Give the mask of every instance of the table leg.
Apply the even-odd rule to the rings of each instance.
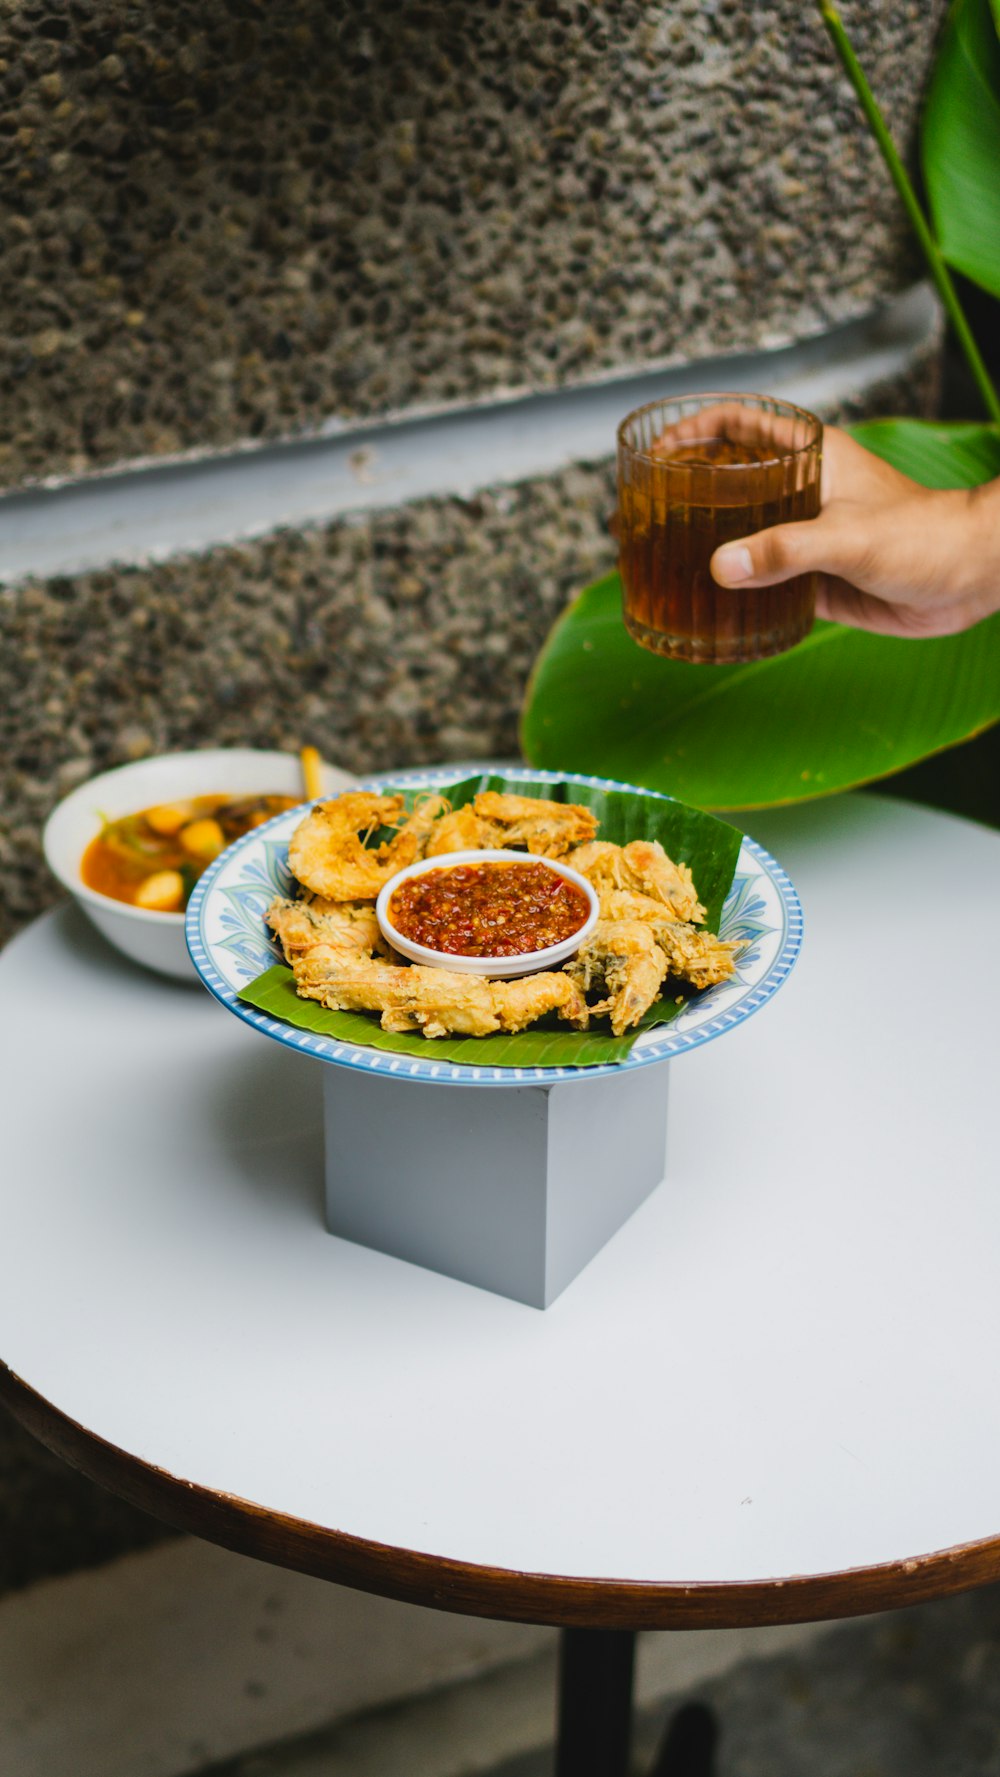
[[[558,1724],[555,1777],[627,1777],[629,1766],[635,1633],[625,1630],[563,1629],[560,1641]]]
[[[554,1777],[629,1777],[635,1635],[628,1631],[563,1629],[560,1638],[558,1728]],[[648,1777],[713,1777],[718,1732],[714,1714],[703,1704],[686,1704],[671,1719]]]

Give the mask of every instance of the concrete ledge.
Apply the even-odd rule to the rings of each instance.
[[[917,386],[929,355],[936,355],[942,333],[939,310],[928,286],[921,284],[861,319],[784,348],[638,366],[562,390],[421,412],[398,413],[382,421],[352,425],[332,421],[320,439],[203,456],[166,465],[142,465],[0,497],[0,581],[15,583],[31,575],[71,574],[115,563],[145,563],[339,517],[387,510],[430,497],[470,498],[480,489],[559,473],[574,463],[601,461],[613,455],[616,424],[628,411],[657,396],[715,388],[769,392],[827,414],[848,406],[865,409],[873,392],[888,384]]]
[[[175,0],[172,6],[124,8],[115,0],[43,7],[8,0],[0,9],[0,72],[9,131],[0,142],[7,212],[0,272],[0,380],[5,398],[0,474],[6,482],[314,429],[328,414],[375,416],[422,401],[465,400],[504,389],[550,387],[629,362],[785,343],[857,315],[902,287],[917,257],[907,221],[814,7],[797,0],[589,0],[588,4],[403,0],[392,8],[298,0],[293,9]],[[844,20],[897,143],[908,153],[945,0],[843,0]]]

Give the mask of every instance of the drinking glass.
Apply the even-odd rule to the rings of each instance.
[[[819,511],[823,424],[813,415],[789,403],[759,395],[707,394],[651,402],[628,415],[618,428],[618,522],[624,622],[630,635],[645,649],[671,658],[710,663],[750,661],[791,648],[809,632],[814,618],[816,574],[802,574],[770,587],[722,587],[710,576],[709,560],[720,544],[779,524],[814,517]]]

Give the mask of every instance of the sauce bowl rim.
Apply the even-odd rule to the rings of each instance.
[[[445,853],[417,861],[395,873],[382,887],[376,901],[375,910],[380,930],[392,947],[410,961],[425,966],[495,978],[517,977],[544,970],[566,960],[579,949],[592,932],[600,916],[599,898],[591,883],[581,873],[562,861],[518,849],[482,848]],[[408,939],[393,925],[388,913],[388,905],[392,895],[403,882],[436,869],[447,869],[486,862],[541,865],[578,886],[587,896],[590,909],[588,916],[578,930],[556,944],[539,949],[501,957],[472,956],[440,951]]]

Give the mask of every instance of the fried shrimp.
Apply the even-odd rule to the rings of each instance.
[[[667,958],[670,972],[698,989],[718,984],[733,975],[736,957],[743,945],[738,941],[723,941],[710,932],[672,917],[662,903],[649,897],[622,890],[601,892],[600,901],[602,920],[638,920],[646,925]]]
[[[289,845],[289,866],[299,883],[331,903],[375,898],[383,885],[395,872],[420,858],[435,821],[449,809],[444,798],[431,794],[419,798],[409,816],[404,818],[405,807],[402,795],[381,796],[368,792],[347,792],[332,801],[316,805],[295,830]],[[364,841],[381,828],[399,828],[392,840],[367,848]]]
[[[295,959],[322,947],[347,953],[370,954],[377,948],[385,948],[373,907],[370,903],[331,903],[300,901],[277,898],[267,910],[267,922],[278,937],[287,962],[292,965]]]
[[[582,1028],[587,1023],[587,1006],[578,985],[562,973],[545,973],[510,981],[499,981],[443,969],[396,965],[322,948],[297,959],[293,964],[299,995],[317,1000],[330,1009],[380,1012],[382,1029],[399,1032],[420,1031],[428,1038],[457,1034],[475,1036],[521,1030],[548,1012],[556,1011],[561,1018]]]
[[[609,1013],[613,1032],[618,1037],[637,1023],[655,1000],[668,970],[668,960],[649,927],[638,919],[607,920],[601,919],[582,948],[565,968],[565,973],[578,984],[584,993],[592,989],[603,990],[606,997],[589,1009],[593,1017]]]
[[[492,982],[495,1009],[505,1031],[515,1031],[525,1027],[548,1012],[556,1011],[561,1019],[580,1029],[586,1028],[589,1020],[589,1010],[578,984],[563,972],[543,972],[529,976]]]
[[[478,794],[473,801],[474,813],[500,836],[493,842],[502,847],[523,848],[537,855],[560,858],[573,847],[592,839],[597,830],[597,819],[590,810],[581,805],[486,791]]]
[[[597,829],[597,820],[586,807],[488,791],[477,794],[472,803],[446,815],[436,823],[426,850],[427,857],[462,849],[523,849],[540,856],[561,857],[573,847],[592,837]]]
[[[636,1029],[669,982],[686,982],[692,990],[711,987],[731,977],[741,944],[723,941],[703,926],[706,916],[687,864],[674,862],[656,840],[635,839],[621,846],[597,839],[597,819],[586,806],[484,790],[458,809],[433,792],[413,799],[359,790],[313,806],[295,830],[289,846],[289,865],[301,888],[298,899],[275,898],[266,915],[293,973],[298,993],[335,1011],[374,1013],[388,1032],[421,1032],[427,1039],[521,1031],[550,1013],[581,1031],[594,1019],[608,1020],[616,1038]],[[516,978],[481,976],[457,967],[426,967],[409,963],[392,949],[380,931],[373,902],[389,877],[419,859],[483,849],[514,850],[566,861],[590,880],[600,899],[600,917],[590,936],[564,967]],[[545,928],[527,919],[526,933]]]
[[[658,841],[635,840],[622,847],[608,842],[596,841],[578,846],[565,861],[586,876],[599,893],[614,889],[625,890],[650,897],[669,910],[674,918],[696,923],[705,921],[705,909],[699,901],[689,866],[672,861]]]
[[[738,942],[721,940],[715,935],[684,922],[663,921],[653,928],[657,942],[667,958],[670,973],[689,983],[692,987],[699,990],[716,985],[730,978],[734,971],[734,958],[744,946]]]
[[[461,850],[488,849],[492,847],[492,839],[482,837],[487,825],[476,815],[471,803],[443,815],[435,822],[425,850],[425,857],[431,857]]]
[[[690,868],[686,864],[673,862],[658,841],[637,840],[628,843],[623,849],[629,868],[635,875],[639,892],[659,901],[672,910],[676,917],[697,924],[705,921],[706,913],[697,896]]]

